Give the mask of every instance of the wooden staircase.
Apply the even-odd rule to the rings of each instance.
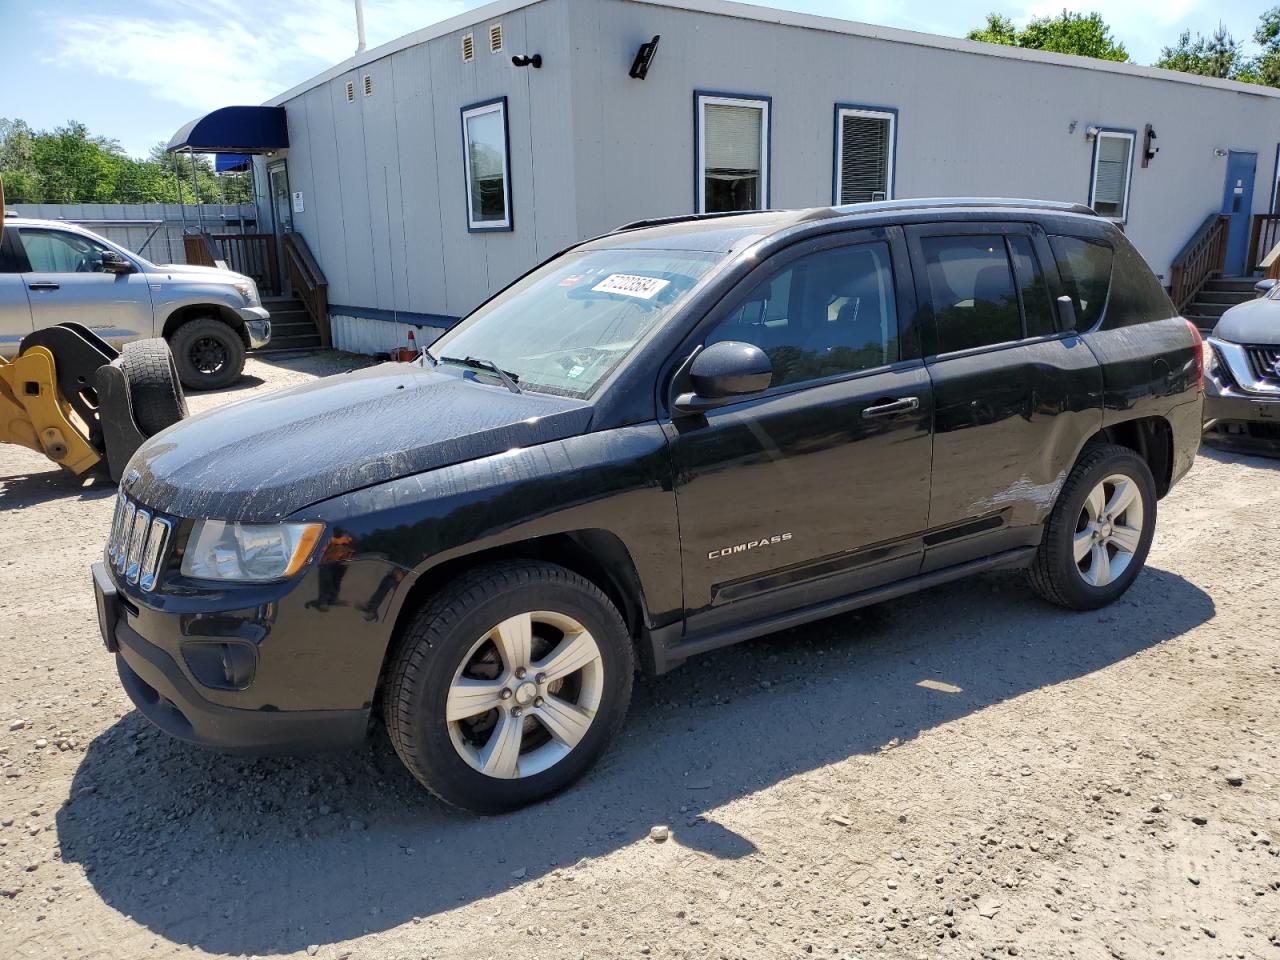
[[[1255,278],[1214,278],[1206,280],[1181,313],[1206,335],[1211,331],[1225,311],[1232,306],[1255,299],[1257,295],[1254,289]]]
[[[265,347],[250,352],[254,354],[266,354],[286,351],[320,349],[323,345],[320,332],[302,301],[292,298],[264,298],[263,304],[269,312],[272,332],[271,339]]]

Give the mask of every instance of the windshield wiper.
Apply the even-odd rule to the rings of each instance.
[[[523,393],[516,382],[518,377],[502,369],[491,361],[470,356],[461,358],[442,356],[439,362],[468,366],[494,373],[499,378],[509,391],[518,394]]]

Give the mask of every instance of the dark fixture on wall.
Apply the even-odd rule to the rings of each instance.
[[[641,45],[632,64],[629,74],[631,78],[644,80],[646,76],[660,41],[660,35],[655,35],[651,40]]]
[[[1157,135],[1151,124],[1146,124],[1144,133],[1143,150],[1140,167],[1146,168],[1159,151],[1159,147],[1153,146],[1154,141],[1158,139]]]
[[[530,66],[536,69],[542,68],[543,59],[541,54],[535,54],[531,56],[527,55],[518,55],[512,57],[512,62],[514,66],[521,67]]]

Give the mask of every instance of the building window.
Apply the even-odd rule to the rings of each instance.
[[[836,151],[834,201],[837,205],[892,199],[895,153],[897,111],[844,105],[836,105]]]
[[[467,196],[468,224],[470,230],[512,230],[512,221],[506,101],[506,97],[462,109],[462,117],[465,151],[465,167]]]
[[[769,205],[769,168],[770,102],[767,98],[741,97],[699,94],[696,98],[697,168],[697,212],[702,213],[764,210]]]
[[[1101,131],[1095,141],[1090,203],[1098,215],[1119,222],[1127,222],[1130,178],[1135,139],[1134,133],[1118,131]]]

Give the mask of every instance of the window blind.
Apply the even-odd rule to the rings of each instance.
[[[1095,176],[1093,206],[1102,215],[1124,218],[1123,206],[1128,175],[1130,140],[1124,137],[1109,136],[1101,134],[1098,141],[1098,155]]]
[[[762,146],[763,109],[753,107],[719,104],[706,104],[704,108],[705,172],[708,177],[737,177],[745,173],[760,174]]]
[[[877,199],[877,194],[887,198],[889,188],[889,165],[892,134],[890,118],[846,114],[841,117],[841,156],[840,203],[856,203]]]

